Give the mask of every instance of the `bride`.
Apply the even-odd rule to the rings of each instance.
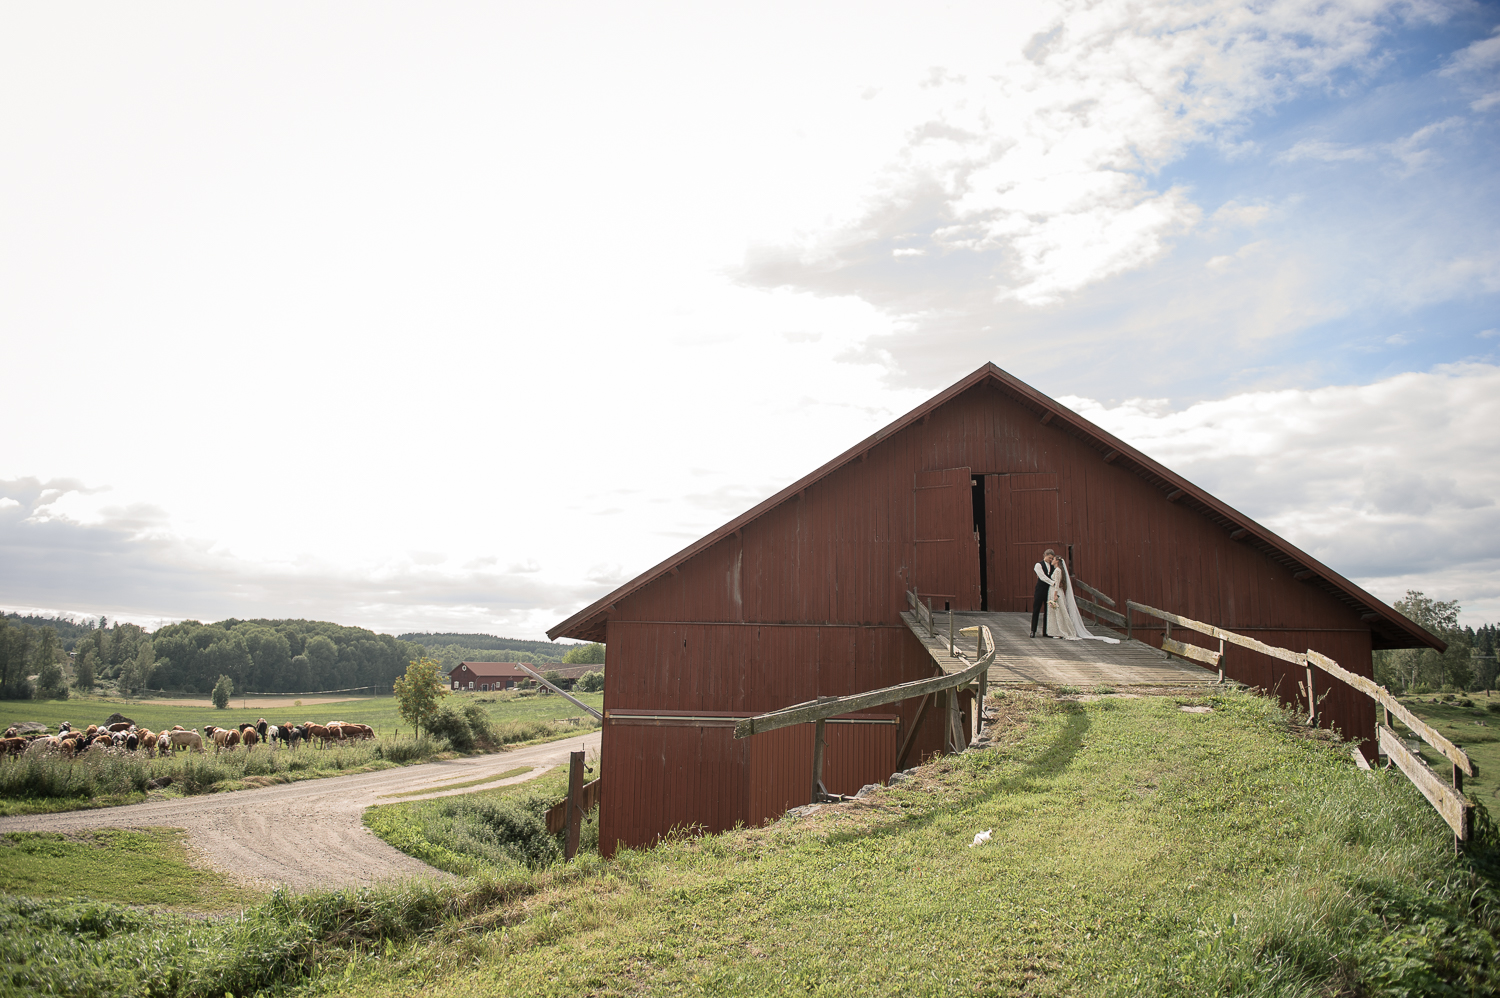
[[[1056,557],[1057,570],[1053,574],[1048,601],[1048,618],[1049,630],[1053,630],[1055,635],[1065,640],[1096,640],[1114,644],[1120,642],[1117,638],[1093,635],[1086,630],[1075,600],[1068,571],[1064,559]]]

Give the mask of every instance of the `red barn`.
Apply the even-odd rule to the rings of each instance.
[[[533,678],[517,664],[502,662],[478,662],[464,661],[448,673],[451,690],[485,692],[512,689]],[[555,671],[564,679],[577,679],[588,671],[603,668],[595,665],[564,665],[545,663],[531,666],[535,671],[544,674]]]
[[[601,844],[647,845],[677,826],[716,831],[770,819],[810,799],[811,724],[734,740],[735,720],[824,696],[851,694],[932,676],[932,659],[900,618],[909,588],[956,610],[1029,611],[1033,563],[1047,546],[1067,556],[1075,575],[1119,601],[1132,600],[1248,634],[1271,645],[1323,652],[1357,674],[1372,676],[1372,649],[1443,646],[1442,642],[1296,547],[1093,424],[989,364],[797,482],[551,629],[548,636],[606,642],[609,662],[602,750],[609,769],[601,803]],[[886,779],[895,767],[898,743],[918,714],[915,700],[829,722],[825,783],[836,794]],[[1291,697],[1301,675],[1297,667],[1236,647],[1224,659],[1228,677]],[[1350,737],[1373,738],[1374,705],[1339,682],[1332,682],[1320,716]],[[941,721],[925,716],[913,743],[920,754],[941,748]],[[1160,646],[1160,622],[1135,626],[1135,637]]]

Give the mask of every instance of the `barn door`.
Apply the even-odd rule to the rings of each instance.
[[[1029,611],[1036,580],[1032,568],[1049,546],[1064,555],[1057,474],[1028,473],[985,475],[986,535],[986,580],[989,588],[988,607],[993,611]]]
[[[920,596],[932,599],[933,608],[941,610],[946,602],[955,610],[976,610],[980,608],[980,553],[974,527],[973,495],[970,468],[964,467],[931,472],[917,472],[914,481],[915,546],[912,582]]]

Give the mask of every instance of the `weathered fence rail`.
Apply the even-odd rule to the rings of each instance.
[[[1307,724],[1316,725],[1318,720],[1315,670],[1337,679],[1376,702],[1379,718],[1376,728],[1377,749],[1414,783],[1454,831],[1456,848],[1461,849],[1473,836],[1473,805],[1463,793],[1463,776],[1477,776],[1477,768],[1462,749],[1407,709],[1393,694],[1372,680],[1345,669],[1334,660],[1314,650],[1298,652],[1265,643],[1239,633],[1132,601],[1127,599],[1127,635],[1133,637],[1132,614],[1139,613],[1165,622],[1164,651],[1217,667],[1222,680],[1224,646],[1234,645],[1302,667],[1305,671],[1305,692],[1308,702]],[[1452,781],[1446,781],[1409,748],[1390,723],[1393,716],[1452,764]],[[1172,625],[1219,640],[1218,653],[1171,638]]]

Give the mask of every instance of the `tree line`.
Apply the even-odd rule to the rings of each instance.
[[[461,661],[521,661],[543,665],[598,663],[603,668],[603,645],[563,645],[484,635],[384,635],[362,628],[308,620],[229,619],[209,624],[189,620],[149,632],[137,625],[100,618],[28,617],[0,614],[0,699],[67,697],[70,686],[86,693],[107,681],[126,694],[152,690],[210,693],[222,677],[228,676],[237,692],[289,693],[392,685],[412,661],[430,654],[447,672]],[[474,645],[447,643],[446,639],[477,640]],[[543,657],[536,649],[550,649],[553,653]]]
[[[1420,591],[1409,590],[1404,598],[1394,604],[1395,608],[1413,621],[1444,640],[1449,647],[1442,653],[1427,648],[1378,651],[1374,653],[1376,681],[1396,693],[1415,693],[1493,689],[1500,670],[1496,658],[1500,632],[1493,623],[1476,628],[1459,625],[1460,602],[1433,600]]]

